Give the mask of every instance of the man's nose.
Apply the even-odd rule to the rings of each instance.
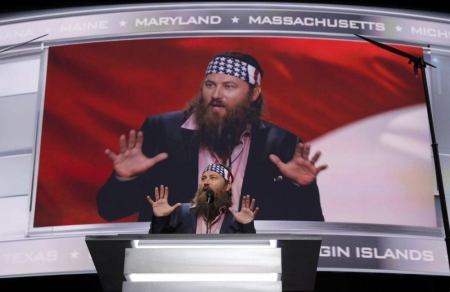
[[[213,91],[212,94],[212,98],[215,99],[222,99],[223,97],[223,90],[221,86],[216,86]]]

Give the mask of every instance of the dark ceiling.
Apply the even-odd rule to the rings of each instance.
[[[26,11],[72,7],[88,6],[103,5],[126,4],[141,3],[182,2],[184,1],[154,1],[132,0],[128,1],[120,0],[58,0],[60,1],[48,0],[39,1],[33,0],[4,0],[0,5],[0,13],[5,13]],[[438,0],[421,0],[414,4],[409,0],[362,0],[332,1],[322,0],[320,1],[281,1],[284,2],[330,4],[335,4],[350,5],[370,7],[381,7],[403,9],[409,9],[423,11],[430,11],[446,13],[450,13],[450,1],[446,0],[436,1]],[[276,2],[275,0],[273,1],[243,1],[246,2]]]

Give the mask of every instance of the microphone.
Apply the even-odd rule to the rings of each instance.
[[[208,189],[206,192],[207,202],[208,203],[206,207],[206,217],[207,223],[206,221],[207,227],[206,233],[209,234],[210,234],[210,228],[211,228],[209,220],[209,205],[214,202],[214,192],[212,189]]]
[[[214,202],[214,196],[215,194],[213,190],[212,189],[208,189],[206,192],[207,202],[209,204]]]

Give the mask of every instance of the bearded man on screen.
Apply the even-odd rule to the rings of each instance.
[[[114,171],[106,183],[98,192],[97,201],[99,213],[105,220],[112,221],[137,213],[139,221],[151,221],[152,211],[148,206],[146,198],[153,189],[160,185],[168,186],[171,191],[171,198],[178,202],[189,200],[188,196],[197,190],[200,175],[207,165],[214,163],[223,163],[231,168],[235,180],[232,186],[232,208],[237,211],[241,200],[241,194],[250,194],[257,200],[261,210],[258,219],[266,220],[324,221],[316,179],[319,172],[325,169],[327,165],[315,166],[320,156],[320,152],[309,158],[310,145],[305,143],[294,134],[261,118],[265,104],[262,94],[261,80],[264,75],[263,69],[255,58],[247,54],[232,52],[218,53],[209,64],[198,97],[192,100],[184,111],[166,113],[149,117],[145,120],[139,132],[131,130],[128,139],[123,134],[119,140],[120,153],[116,154],[108,149],[104,152],[114,164]]]
[[[255,207],[255,199],[250,201],[249,195],[242,196],[242,206],[240,212],[236,212],[232,207],[232,193],[231,189],[233,177],[230,171],[226,166],[219,164],[210,164],[205,169],[200,179],[201,182],[195,197],[190,204],[186,203],[184,204],[178,203],[171,207],[168,202],[169,188],[161,185],[159,189],[155,187],[155,202],[148,195],[147,199],[151,205],[153,210],[153,214],[151,226],[149,233],[187,233],[208,234],[231,233],[256,233],[254,226],[254,219],[260,208]],[[208,192],[212,193],[208,203]]]

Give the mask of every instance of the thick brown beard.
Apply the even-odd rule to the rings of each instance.
[[[226,114],[223,118],[217,113],[212,111],[210,105],[206,103],[201,92],[198,97],[189,103],[185,111],[189,115],[194,114],[197,127],[193,137],[194,141],[198,143],[202,147],[209,149],[219,154],[228,154],[228,146],[230,142],[234,145],[238,144],[242,133],[246,128],[249,123],[252,126],[259,126],[261,122],[261,113],[251,105],[250,98],[252,92],[250,91],[247,99],[231,108],[224,103]],[[230,137],[228,138],[222,132],[227,132]]]
[[[214,198],[214,202],[209,204],[209,216],[208,221],[212,221],[219,213],[219,209],[224,206],[228,211],[228,208],[232,206],[232,197],[230,193],[223,188],[223,189],[215,192]],[[206,201],[206,192],[201,189],[199,189],[196,194],[195,198],[190,202],[196,206],[194,208],[197,213],[206,217],[208,204]]]

